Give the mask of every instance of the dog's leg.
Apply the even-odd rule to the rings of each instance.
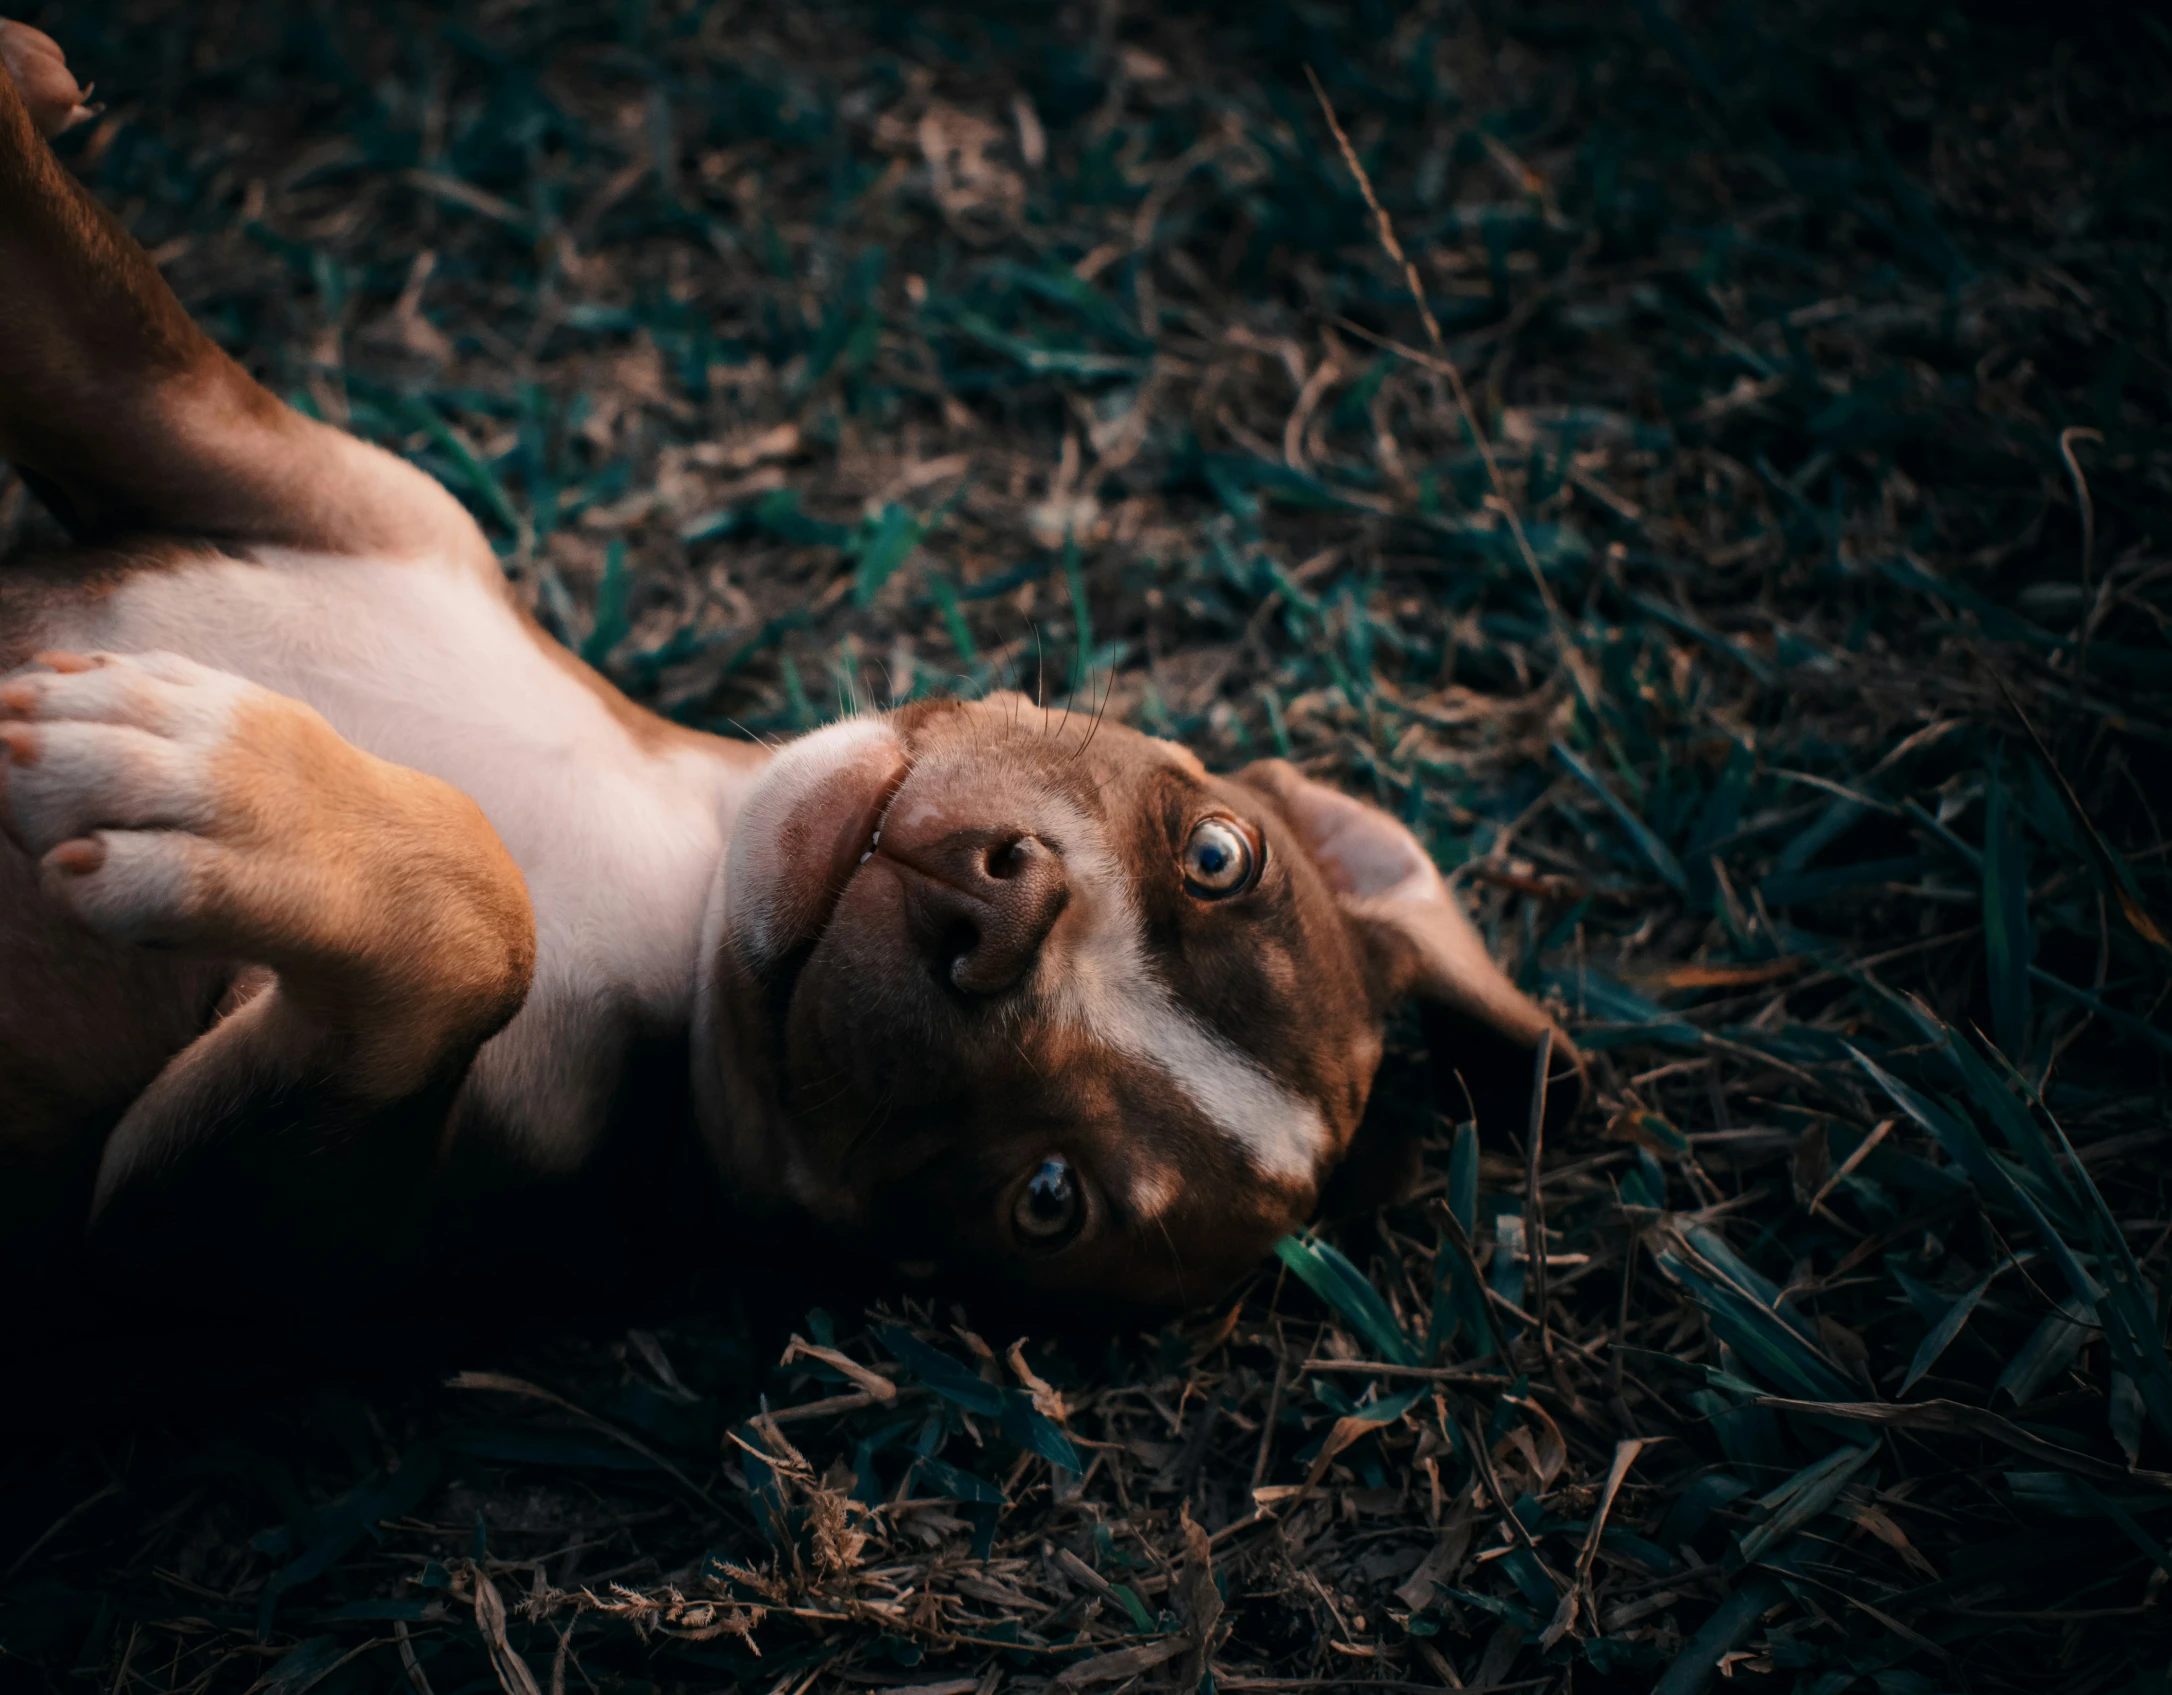
[[[518,1010],[534,964],[534,922],[522,876],[477,807],[449,785],[355,749],[304,704],[172,654],[55,655],[0,678],[0,823],[40,863],[47,895],[92,930],[114,940],[186,950],[247,964],[231,1010],[169,1064],[126,1114],[104,1147],[95,1204],[125,1248],[161,1226],[183,1239],[245,1222],[253,1244],[273,1239],[322,1259],[328,1246],[379,1231],[414,1196],[438,1146],[449,1105],[477,1048]]]
[[[495,573],[486,541],[459,503],[424,472],[288,408],[254,381],[192,322],[141,248],[62,166],[40,132],[63,128],[79,92],[49,39],[18,24],[0,23],[0,457],[14,463],[72,532],[89,539],[148,529],[244,545],[262,543],[350,553],[469,556]]]

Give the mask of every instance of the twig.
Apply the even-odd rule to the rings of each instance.
[[[1251,1512],[1210,1534],[1209,1545],[1216,1548],[1243,1532],[1273,1520],[1277,1516],[1273,1506],[1256,1506]]]
[[[554,1392],[525,1380],[501,1373],[461,1371],[446,1381],[447,1388],[507,1393],[541,1400],[562,1410],[585,1425],[643,1457],[675,1479],[712,1509],[723,1512],[722,1504],[671,1461],[634,1436]]]
[[[1459,414],[1480,455],[1494,494],[1545,610],[1559,652],[1590,722],[1604,734],[1604,722],[1597,710],[1598,688],[1571,636],[1567,620],[1531,546],[1487,436],[1479,424],[1459,370],[1448,351],[1439,324],[1429,306],[1416,267],[1403,250],[1395,231],[1316,73],[1308,63],[1306,74],[1343,158],[1375,220],[1379,241],[1394,263],[1400,267],[1408,291],[1424,325],[1437,364],[1428,365],[1447,380]]]
[[[2092,496],[2085,476],[2078,462],[2073,445],[2079,439],[2101,444],[2103,437],[2097,429],[2081,426],[2071,426],[2061,431],[2058,440],[2058,449],[2074,489],[2082,525],[2081,577],[2084,594],[2083,613],[2087,617],[2089,593],[2093,585],[2093,560],[2095,541],[2095,522]]]
[[[1894,1128],[1896,1120],[1887,1118],[1879,1122],[1849,1154],[1838,1168],[1832,1172],[1807,1204],[1806,1211],[1819,1212],[1824,1201],[1840,1183],[1844,1182]]]
[[[1504,1365],[1513,1367],[1514,1361],[1506,1335],[1493,1311],[1493,1302],[1500,1298],[1485,1280],[1476,1262],[1469,1239],[1460,1221],[1444,1200],[1435,1200],[1435,1211],[1450,1249],[1457,1258],[1460,1270],[1481,1294],[1479,1305],[1484,1314],[1493,1349]]]
[[[810,1358],[831,1367],[859,1386],[872,1399],[888,1403],[898,1395],[897,1384],[837,1349],[811,1343],[795,1333],[790,1339],[779,1362],[780,1366],[788,1366],[801,1358]]]
[[[1575,1570],[1575,1587],[1587,1616],[1596,1623],[1598,1615],[1595,1595],[1592,1590],[1590,1575],[1607,1520],[1622,1482],[1646,1443],[1642,1438],[1618,1441],[1602,1494],[1579,1554]],[[1564,1634],[1569,1625],[1563,1624]],[[1573,1610],[1569,1622],[1573,1623]]]
[[[412,1644],[410,1633],[406,1621],[394,1621],[394,1629],[397,1652],[404,1674],[416,1695],[434,1695],[434,1692]]]
[[[1411,1695],[1440,1695],[1442,1685],[1404,1680],[1380,1680],[1349,1676],[1305,1678],[1249,1678],[1224,1676],[1216,1679],[1217,1690],[1288,1691],[1338,1689],[1407,1692]],[[1539,1688],[1554,1683],[1554,1677],[1537,1678],[1467,1687],[1462,1695],[1505,1695],[1511,1691]]]
[[[1462,1427],[1481,1480],[1512,1536],[1553,1585],[1558,1594],[1568,1592],[1567,1582],[1545,1562],[1530,1531],[1515,1514],[1507,1501],[1492,1464],[1482,1428],[1473,1418]]]
[[[11,1580],[32,1557],[70,1523],[90,1508],[119,1493],[124,1486],[121,1480],[116,1478],[65,1512],[17,1555],[3,1575]]]
[[[2071,426],[2061,431],[2056,445],[2074,491],[2081,523],[2081,603],[2072,680],[2073,705],[2078,711],[2086,682],[2090,641],[2096,625],[2094,583],[2095,517],[2092,493],[2073,446],[2076,441],[2085,440],[2101,444],[2103,437],[2099,431],[2085,426]]]
[[[1256,1489],[1264,1478],[1271,1454],[1271,1444],[1285,1382],[1286,1360],[1278,1351],[1276,1359],[1276,1368],[1265,1415],[1262,1421],[1260,1437],[1249,1486]]]
[[[767,1412],[770,1423],[781,1424],[858,1410],[877,1403],[876,1397],[867,1391],[854,1391]]]
[[[1540,1169],[1553,1034],[1550,1027],[1541,1031],[1534,1059],[1534,1076],[1527,1130],[1524,1217],[1528,1263],[1532,1282],[1532,1305],[1536,1316],[1542,1356],[1550,1362],[1554,1358],[1548,1306],[1548,1278],[1544,1207],[1541,1194]]]
[[[1475,1366],[1446,1366],[1438,1367],[1410,1366],[1380,1362],[1311,1358],[1304,1361],[1299,1368],[1301,1372],[1355,1373],[1395,1379],[1500,1386],[1513,1382],[1514,1378],[1504,1373],[1487,1371]]]

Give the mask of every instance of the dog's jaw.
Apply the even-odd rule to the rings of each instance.
[[[739,806],[706,903],[700,941],[691,1038],[692,1094],[699,1132],[737,1196],[752,1203],[792,1203],[838,1222],[831,1188],[820,1182],[781,1112],[782,1080],[772,1008],[775,970],[818,938],[846,885],[873,844],[884,805],[908,766],[903,742],[883,718],[858,717],[825,727],[788,745],[765,763]]]
[[[729,945],[759,971],[817,939],[845,886],[872,848],[884,806],[910,764],[903,742],[887,720],[863,717],[845,720],[792,743],[769,762],[741,809],[724,859],[724,919]]]

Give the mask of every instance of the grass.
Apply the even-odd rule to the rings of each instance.
[[[139,1382],[124,1411],[41,1367],[15,1391],[24,1437],[0,1464],[0,1669],[26,1687],[175,1691],[956,1690],[1431,1688],[1699,1691],[2165,1690],[2172,1656],[2172,1367],[2166,1363],[2171,739],[2171,30],[2140,12],[1794,3],[791,7],[584,0],[275,8],[83,1],[46,16],[108,108],[67,150],[218,336],[297,403],[402,450],[468,498],[546,623],[633,693],[688,723],[769,736],[929,690],[1026,686],[1186,740],[1219,765],[1279,750],[1409,819],[1476,902],[1497,950],[1593,1052],[1599,1105],[1564,1140],[1482,1146],[1398,1055],[1376,1107],[1431,1126],[1426,1182],[1410,1202],[1288,1242],[1232,1304],[1147,1333],[1030,1324],[893,1290],[820,1288],[783,1255],[599,1313],[513,1286],[445,1289],[392,1340],[320,1339],[312,1364],[242,1340],[210,1366],[139,1336],[100,1369]],[[1413,264],[1438,350],[1306,83],[1316,73]],[[40,524],[10,485],[0,539]]]

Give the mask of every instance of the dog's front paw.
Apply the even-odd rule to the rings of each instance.
[[[12,78],[38,131],[49,138],[92,116],[88,90],[79,87],[57,42],[40,30],[12,20],[0,19],[0,67]]]
[[[46,892],[88,927],[115,940],[183,945],[210,941],[206,929],[250,876],[250,861],[261,854],[266,796],[253,778],[250,741],[262,738],[263,721],[310,710],[237,677],[170,653],[74,655],[54,652],[0,680],[0,826],[41,863]]]
[[[384,762],[347,742],[309,705],[175,654],[54,654],[0,678],[0,829],[40,861],[45,892],[92,930],[115,941],[163,944],[275,968],[284,987],[329,1022],[367,1017],[387,1044],[431,1060],[456,1034],[497,1029],[522,1001],[534,963],[534,921],[522,875],[474,801],[433,777]]]

